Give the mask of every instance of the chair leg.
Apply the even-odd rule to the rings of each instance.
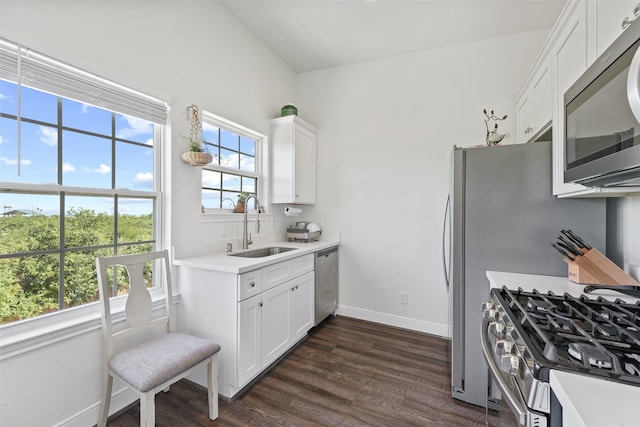
[[[100,408],[99,417],[98,424],[97,422],[98,427],[106,427],[111,398],[113,379],[111,375],[107,374],[105,381],[103,393]]]
[[[208,394],[209,413],[209,417],[212,421],[218,418],[218,371],[217,354],[212,356],[210,361],[207,366]]]
[[[154,389],[150,391],[145,393],[140,394],[140,427],[155,427],[155,396]]]

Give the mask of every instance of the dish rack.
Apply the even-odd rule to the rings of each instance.
[[[297,241],[301,241],[307,243],[314,241],[319,239],[321,231],[310,232],[310,231],[306,229],[293,227],[289,227],[287,230],[287,240],[290,242]]]

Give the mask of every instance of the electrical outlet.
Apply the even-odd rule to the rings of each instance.
[[[400,304],[408,305],[408,292],[400,292]]]

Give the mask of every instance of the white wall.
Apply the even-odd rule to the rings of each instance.
[[[206,1],[131,2],[1,1],[0,6],[0,35],[122,83],[171,98],[172,145],[168,173],[170,199],[168,213],[172,225],[171,242],[179,253],[185,254],[223,248],[226,241],[240,241],[240,223],[206,223],[199,220],[199,169],[181,163],[182,135],[187,134],[186,107],[193,104],[268,135],[268,118],[276,116],[282,104],[294,100],[300,110],[300,116],[319,128],[319,197],[317,206],[305,209],[304,219],[314,219],[324,227],[324,235],[341,236],[341,310],[347,314],[443,335],[447,333],[447,298],[441,271],[440,247],[442,211],[448,184],[449,152],[452,145],[484,144],[483,107],[511,116],[503,128],[515,134],[513,97],[547,32],[542,31],[305,74],[297,78],[291,70],[215,3]],[[88,425],[95,422],[100,391],[99,363],[102,346],[97,329],[18,356],[0,356],[0,425],[17,426],[50,425]],[[257,240],[277,239],[290,219],[275,211],[275,221]],[[130,395],[120,395],[113,406],[114,411],[131,401]],[[399,291],[409,292],[409,305],[399,305]]]
[[[469,44],[302,74],[297,77],[297,94],[299,115],[318,127],[318,205],[308,214],[329,233],[341,236],[340,283],[340,313],[442,335],[448,335],[447,293],[442,270],[442,224],[446,197],[448,193],[451,149],[454,144],[466,146],[486,143],[483,108],[494,109],[498,115],[508,114],[509,118],[499,126],[508,133],[504,143],[515,142],[516,119],[513,98],[549,31],[537,31],[500,39],[480,41]],[[409,293],[407,305],[400,305],[400,291]]]
[[[640,195],[635,195],[621,198],[612,198],[607,201],[607,256],[634,278],[640,281]]]
[[[209,250],[230,240],[240,242],[241,233],[239,223],[199,223],[200,169],[189,166],[178,159],[185,144],[180,136],[188,134],[186,107],[193,104],[267,135],[269,131],[268,119],[278,115],[280,107],[295,96],[295,73],[214,1],[115,2],[107,1],[74,2],[64,1],[4,1],[0,2],[0,36],[115,80],[154,94],[171,98],[172,144],[167,178],[170,184],[169,216],[172,226],[172,243],[178,252]],[[101,339],[97,329],[52,345],[16,356],[0,356],[0,426],[95,425],[100,392]],[[278,234],[282,215],[276,215],[276,226],[264,227],[263,235]],[[114,402],[113,409],[131,402],[131,396],[123,395]]]

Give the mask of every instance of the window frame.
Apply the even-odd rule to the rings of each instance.
[[[53,93],[58,97],[69,99],[102,108],[114,113],[150,121],[153,125],[153,165],[154,181],[152,190],[135,190],[120,188],[99,188],[45,183],[41,184],[9,181],[0,181],[0,194],[14,192],[38,194],[81,196],[129,197],[153,200],[153,228],[152,243],[157,250],[170,245],[170,235],[165,218],[166,193],[169,189],[165,172],[170,148],[168,136],[171,130],[169,120],[170,98],[162,94],[152,96],[120,84],[111,78],[106,79],[0,38],[0,59],[3,64],[0,70],[0,76],[11,82],[28,86],[39,91]],[[99,300],[0,325],[0,360],[18,355],[100,329],[100,307]],[[67,93],[47,90],[42,84],[57,83],[56,76],[71,78],[61,81],[72,82],[77,78],[78,87],[104,87],[112,97],[105,99],[106,105],[101,102],[89,102],[77,96],[71,96]],[[33,59],[43,66],[38,85],[20,81],[19,73],[10,67],[15,61],[13,49],[19,57],[28,51]],[[150,289],[154,310],[164,310],[163,289],[158,287],[164,280],[161,269],[154,269],[160,274],[154,274],[154,288]],[[123,315],[125,296],[112,297],[112,311],[124,322]],[[139,108],[137,110],[121,110],[117,105]],[[173,304],[177,304],[179,297],[174,288]],[[58,247],[56,251],[61,254],[67,249]],[[151,115],[143,117],[131,111]],[[65,89],[74,89],[72,84]],[[16,79],[10,77],[15,73]],[[21,120],[19,115],[14,119]]]
[[[233,133],[256,141],[255,154],[255,161],[256,171],[252,172],[223,166],[215,164],[209,164],[203,167],[203,171],[205,170],[244,176],[256,179],[256,194],[261,206],[266,210],[259,215],[268,214],[267,209],[270,200],[269,193],[268,176],[269,154],[269,141],[267,136],[244,126],[204,110],[202,113],[203,126],[206,123],[213,126],[224,129]],[[233,213],[233,209],[204,208],[201,203],[201,212],[200,219],[205,222],[216,221],[242,220],[239,215]],[[200,190],[200,199],[202,202],[202,192],[204,188],[201,181]]]

